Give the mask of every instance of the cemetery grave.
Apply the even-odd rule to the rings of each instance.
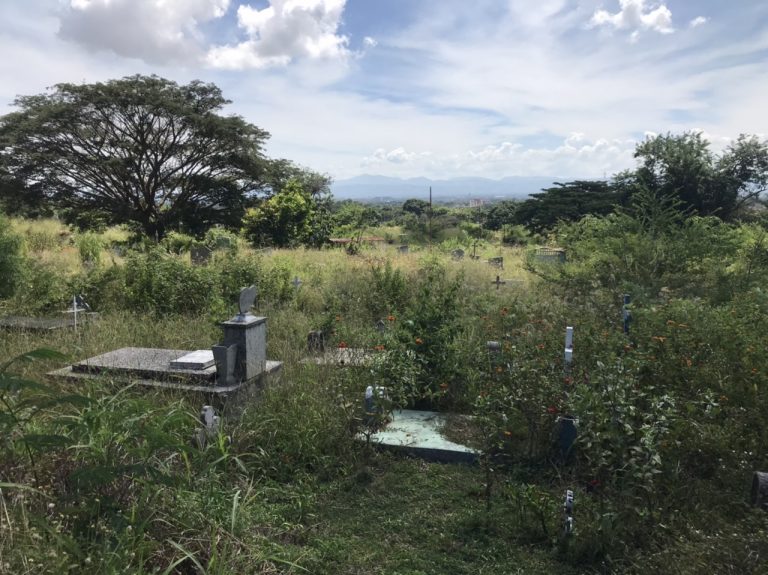
[[[78,381],[106,376],[140,385],[189,392],[201,393],[216,400],[225,409],[235,408],[248,396],[268,385],[275,382],[282,367],[282,362],[266,360],[266,328],[267,318],[254,316],[249,311],[256,297],[256,288],[252,286],[241,290],[238,315],[220,324],[223,330],[223,342],[208,349],[190,351],[180,350],[129,347],[115,350],[77,362],[67,367],[48,373],[52,377]]]
[[[62,312],[60,316],[36,317],[12,315],[0,317],[0,328],[15,330],[37,332],[47,332],[65,329],[77,329],[99,318],[99,313],[91,311],[90,307],[81,296],[74,296],[72,300],[72,306]]]

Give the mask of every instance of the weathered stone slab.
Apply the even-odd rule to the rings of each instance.
[[[194,380],[200,383],[215,384],[216,366],[211,366],[204,369],[188,369],[172,368],[170,363],[190,352],[183,350],[167,350],[163,349],[127,347],[116,350],[73,364],[72,371],[82,373],[98,374],[107,373],[127,375],[142,379],[152,379],[161,381],[176,380]]]
[[[198,350],[186,354],[170,362],[170,369],[193,370],[202,370],[207,368],[213,366],[215,362],[212,350],[208,349]]]
[[[480,454],[478,450],[449,440],[441,433],[447,422],[447,416],[437,412],[409,410],[401,410],[393,412],[393,420],[380,431],[371,436],[371,442],[376,445],[401,451],[429,460],[456,462],[475,462]]]

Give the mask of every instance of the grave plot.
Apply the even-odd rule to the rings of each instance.
[[[72,307],[65,310],[58,316],[44,317],[34,317],[15,315],[0,317],[0,328],[23,331],[44,332],[66,329],[76,329],[99,318],[99,314],[90,310],[90,306],[79,296],[74,296],[72,302]]]
[[[380,430],[370,435],[370,441],[373,445],[383,448],[391,449],[428,460],[435,461],[474,463],[480,455],[479,450],[449,438],[450,434],[447,430],[452,420],[461,416],[430,411],[399,410],[392,413],[390,417],[391,421]],[[362,440],[369,441],[365,434],[361,433],[358,437]]]
[[[253,286],[241,291],[238,315],[220,324],[224,333],[223,342],[207,350],[194,351],[128,347],[115,350],[77,362],[67,367],[51,372],[49,376],[74,380],[94,379],[105,376],[145,386],[205,394],[226,409],[242,407],[242,400],[252,393],[275,381],[281,370],[283,363],[266,359],[266,318],[251,315],[249,311],[256,297],[256,290]]]

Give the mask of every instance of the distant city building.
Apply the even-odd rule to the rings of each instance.
[[[469,207],[472,208],[481,207],[486,204],[486,200],[483,199],[473,198],[469,200]]]

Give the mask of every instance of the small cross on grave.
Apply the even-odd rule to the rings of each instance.
[[[295,276],[291,283],[296,290],[298,290],[301,286],[303,282],[302,282],[298,276]]]
[[[499,275],[497,275],[495,281],[490,282],[496,285],[496,290],[498,291],[500,286],[506,284],[506,280],[501,280]]]

